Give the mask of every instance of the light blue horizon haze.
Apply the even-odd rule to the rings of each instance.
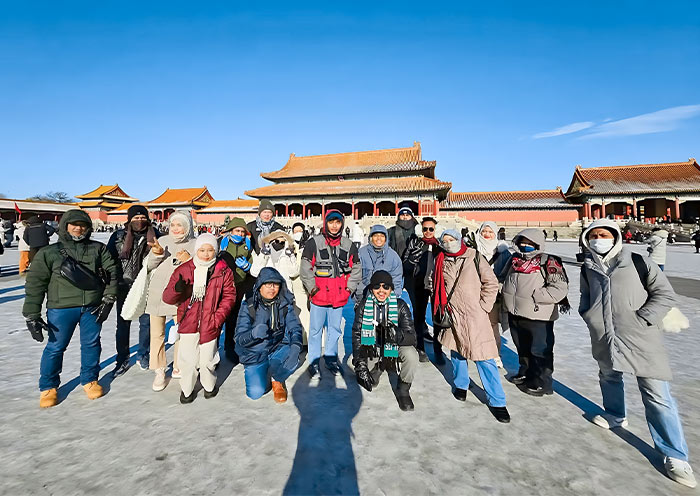
[[[52,190],[77,195],[116,181],[129,194],[147,202],[167,188],[208,186],[215,199],[234,199],[248,189],[270,184],[258,174],[282,168],[292,151],[299,156],[409,146],[420,140],[426,160],[437,160],[437,177],[453,183],[453,191],[543,189],[569,185],[574,167],[681,161],[700,156],[700,5],[696,2],[477,2],[313,3],[289,2],[0,2],[0,193],[16,199]]]

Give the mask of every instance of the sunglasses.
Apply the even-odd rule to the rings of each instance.
[[[423,232],[434,232],[435,230],[435,228],[433,227],[424,227],[422,228]]]
[[[386,290],[391,290],[391,286],[387,285],[384,283],[380,283],[372,286],[372,289],[375,290],[383,289]]]

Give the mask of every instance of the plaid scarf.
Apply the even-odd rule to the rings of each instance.
[[[380,324],[398,326],[398,305],[396,295],[392,292],[384,304],[377,305],[376,300],[373,294],[369,293],[364,306],[363,311],[361,331],[361,345],[373,347],[377,345],[377,340],[376,329]],[[398,344],[386,341],[386,336],[380,357],[393,358],[398,358]],[[379,319],[375,318],[375,309],[378,307],[381,312],[386,312]]]
[[[514,271],[527,274],[541,271],[541,256],[539,255],[534,257],[530,259],[526,259],[521,257],[516,254],[512,258],[512,267]]]

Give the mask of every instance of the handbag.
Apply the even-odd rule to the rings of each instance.
[[[64,247],[59,244],[59,251],[64,258],[60,268],[60,274],[64,277],[76,287],[84,291],[90,291],[103,290],[105,285],[104,280],[93,271],[82,263],[69,255]]]
[[[143,261],[142,267],[131,286],[122,306],[122,311],[121,313],[122,319],[129,321],[136,319],[145,313],[148,299],[148,291],[152,274],[147,269],[147,256]]]
[[[444,311],[441,311],[439,306],[433,314],[433,327],[440,329],[451,329],[454,325],[454,320],[452,316],[452,311],[450,305],[450,301],[457,286],[457,283],[462,272],[466,259],[463,259],[456,278],[444,306]]]

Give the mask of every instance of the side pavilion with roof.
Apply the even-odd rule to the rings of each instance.
[[[577,165],[569,188],[565,195],[568,201],[580,205],[582,217],[590,219],[602,218],[612,216],[618,219],[654,219],[662,217],[672,220],[692,221],[700,215],[700,167],[693,157],[686,162],[583,168]]]
[[[144,204],[149,211],[153,220],[160,222],[166,221],[173,212],[177,210],[183,210],[192,212],[195,218],[196,211],[209,205],[214,199],[209,192],[206,186],[198,188],[173,189],[169,188],[159,196],[153,200]],[[122,223],[127,221],[127,211],[130,205],[125,204],[120,207],[108,213],[108,221],[112,223]]]
[[[269,199],[275,206],[277,216],[323,216],[328,209],[336,209],[356,219],[368,215],[396,215],[400,204],[409,204],[418,215],[436,215],[439,210],[439,202],[445,199],[452,184],[435,179],[436,161],[423,161],[420,143],[415,142],[413,147],[298,157],[292,154],[283,168],[274,172],[264,173],[260,175],[274,184],[247,191],[247,195],[260,199]]]
[[[554,226],[566,226],[577,221],[579,217],[578,206],[567,202],[560,188],[550,190],[524,191],[480,192],[451,192],[441,204],[440,210],[443,215],[452,215],[479,222],[490,220],[504,226],[513,225],[525,225],[545,227]]]
[[[87,212],[94,221],[98,219],[104,222],[108,221],[107,213],[120,207],[126,204],[127,206],[139,201],[131,197],[122,190],[118,184],[113,185],[101,185],[96,189],[82,195],[76,197],[82,201],[78,203],[79,207]]]

